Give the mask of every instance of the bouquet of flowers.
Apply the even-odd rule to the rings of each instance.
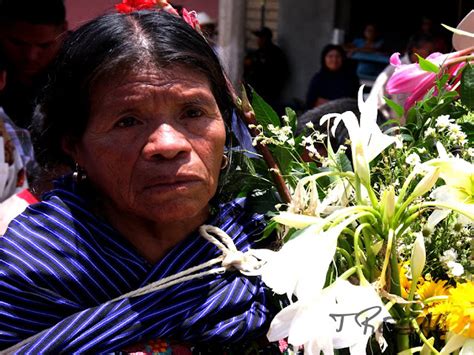
[[[350,111],[325,115],[319,125],[330,129],[323,131],[310,122],[304,134],[296,135],[297,116],[290,108],[281,119],[255,92],[251,103],[244,97],[241,104],[248,116],[255,146],[276,160],[270,164],[274,180],[258,162],[249,163],[253,176],[267,177],[267,187],[260,178],[259,196],[277,186],[280,199],[266,233],[278,232],[283,245],[278,251],[256,250],[254,255],[266,262],[261,270],[262,280],[277,294],[287,296],[288,302],[273,320],[267,335],[270,341],[287,341],[290,345],[286,352],[298,351],[303,345],[305,354],[331,354],[337,349],[349,348],[351,354],[384,351],[388,348],[397,353],[447,354],[460,350],[460,354],[474,354],[474,241],[474,68],[471,64],[474,48],[467,48],[451,54],[432,56],[415,64],[401,66],[394,55],[391,63],[398,66],[389,84],[391,92],[411,92],[405,108],[391,103],[396,112],[406,117],[406,125],[402,127],[392,122],[380,127],[377,123],[376,102],[364,101],[362,87],[358,99],[360,118]],[[336,133],[339,125],[345,125],[349,140],[335,151],[329,138]]]

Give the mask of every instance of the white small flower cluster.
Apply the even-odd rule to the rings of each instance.
[[[425,137],[436,137],[436,131],[433,127],[429,127],[429,129],[428,127],[424,133]]]
[[[415,166],[419,164],[420,164],[421,160],[418,154],[416,153],[412,153],[406,157],[405,161],[408,165]]]
[[[448,274],[451,276],[458,277],[463,275],[464,271],[464,269],[462,265],[456,261],[458,256],[457,252],[453,249],[449,249],[449,250],[444,251],[443,255],[440,257],[440,261],[445,264],[447,269],[448,269]]]
[[[308,122],[305,126],[314,131],[308,136],[304,136],[302,142],[299,144],[302,146],[308,151],[308,155],[312,158],[315,157],[319,160],[325,159],[321,156],[316,147],[316,144],[321,143],[322,143],[327,136],[326,134],[321,133],[318,131],[314,129],[314,125],[312,122]]]
[[[467,143],[467,137],[465,133],[461,129],[460,125],[456,124],[453,119],[451,119],[449,115],[440,115],[436,120],[435,126],[439,132],[447,133],[447,137],[451,144],[463,146]],[[436,130],[430,127],[425,132],[425,137],[432,136],[436,137]]]
[[[255,129],[260,133],[253,138],[252,145],[255,146],[258,144],[265,145],[270,144],[279,145],[283,145],[287,144],[291,146],[295,146],[295,141],[293,137],[291,126],[285,125],[282,127],[277,127],[272,124],[267,124],[267,129],[271,132],[272,136],[270,137],[265,136],[264,131],[262,125],[256,125],[250,124],[249,127],[251,129]],[[288,118],[285,116],[283,116],[283,120],[287,123]]]
[[[467,152],[469,156],[469,157],[474,158],[474,147],[469,147],[471,148],[468,148]]]

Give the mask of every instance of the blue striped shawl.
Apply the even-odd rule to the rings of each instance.
[[[95,351],[104,352],[120,350],[125,346],[151,338],[169,338],[188,343],[233,343],[259,337],[267,330],[270,319],[265,287],[259,278],[242,276],[236,271],[189,281],[144,296],[123,299],[104,306],[103,303],[149,283],[212,259],[220,254],[216,247],[194,233],[174,248],[155,265],[151,265],[112,227],[88,211],[86,201],[64,185],[45,196],[44,201],[31,206],[11,223],[7,232],[0,240],[0,349],[6,348],[47,328],[51,328],[44,336],[24,347],[21,351],[40,352],[74,352]],[[263,217],[246,212],[243,199],[220,206],[219,212],[206,223],[219,227],[232,237],[238,249],[244,251],[251,247],[253,238],[263,230]]]

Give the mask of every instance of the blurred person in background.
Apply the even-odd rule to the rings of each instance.
[[[323,49],[321,55],[321,69],[312,77],[307,91],[306,100],[306,106],[308,110],[330,101],[341,98],[356,98],[359,85],[359,80],[353,69],[348,65],[346,54],[343,48],[338,45],[328,44]]]
[[[249,85],[266,101],[280,114],[284,109],[282,102],[281,94],[289,76],[289,68],[286,56],[282,49],[273,42],[273,32],[267,26],[252,32],[257,38],[258,49],[247,54],[244,60],[244,81]]]
[[[386,97],[398,104],[403,106],[408,95],[406,94],[391,95],[386,92],[386,84],[395,71],[395,66],[388,65],[384,71],[378,76],[370,92],[368,99],[377,101],[377,107],[386,119],[393,119],[397,118],[395,113],[387,104],[384,97]],[[423,58],[425,58],[435,51],[435,40],[430,34],[415,34],[408,41],[406,52],[400,59],[402,64],[418,63],[418,55]],[[402,123],[404,123],[404,118],[400,118]]]
[[[13,122],[23,128],[28,128],[31,122],[35,98],[43,86],[47,76],[48,69],[56,55],[67,31],[66,12],[63,0],[50,0],[46,1],[28,0],[21,1],[15,0],[2,0],[0,4],[0,49],[5,57],[7,66],[8,82],[0,98],[0,103]]]

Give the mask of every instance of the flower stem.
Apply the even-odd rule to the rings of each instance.
[[[424,304],[428,304],[430,303],[444,301],[448,299],[448,296],[442,295],[438,296],[433,296],[428,298],[423,301]]]
[[[362,271],[361,267],[360,256],[362,253],[359,246],[359,237],[361,233],[364,228],[370,225],[369,223],[365,223],[358,226],[354,234],[354,247],[355,261],[357,269],[358,276],[360,281],[365,280],[365,277]]]
[[[353,266],[338,277],[340,279],[346,280],[351,276],[357,271],[361,268],[360,267],[354,266]]]
[[[339,248],[338,246],[337,251],[341,254],[342,254],[344,258],[345,258],[347,262],[349,267],[352,268],[354,265],[354,261],[352,257],[348,251],[343,248]]]
[[[392,247],[393,243],[394,232],[392,228],[389,231],[387,243],[387,247],[383,264],[380,276],[380,284],[382,288],[385,287],[386,279],[386,273],[391,254]]]
[[[440,354],[436,348],[434,348],[434,347],[425,336],[419,327],[416,321],[416,319],[412,319],[411,322],[412,327],[414,328],[416,332],[419,337],[423,342],[431,351],[433,353],[436,355],[438,355]]]
[[[392,293],[398,296],[401,296],[400,276],[399,273],[398,260],[396,248],[391,247],[390,264],[391,273],[390,284],[390,293]],[[395,242],[393,238],[392,242],[392,246]]]

